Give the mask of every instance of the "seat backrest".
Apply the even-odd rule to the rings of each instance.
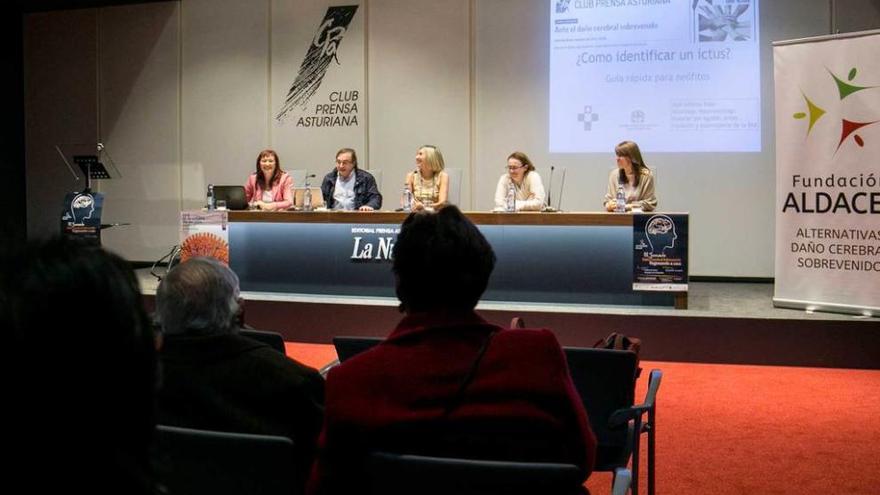
[[[380,343],[384,339],[376,337],[364,337],[342,336],[337,336],[332,339],[340,363],[341,363],[354,356],[371,348]]]
[[[156,428],[157,479],[172,494],[205,495],[260,494],[265,495],[300,493],[305,481],[298,479],[292,466],[296,464],[294,444],[289,438],[281,437],[200,430],[160,425]]]
[[[450,204],[460,205],[461,197],[462,181],[463,174],[462,169],[452,168],[447,168],[445,171],[449,178],[447,196],[447,202]]]
[[[552,172],[550,167],[535,168],[540,176],[545,189],[546,196],[550,201],[549,206],[561,210],[563,200],[566,171],[565,167],[554,166]]]
[[[566,464],[499,461],[433,457],[375,452],[368,457],[367,473],[369,493],[386,495],[409,494],[432,495],[536,495],[566,495],[578,493],[584,476],[576,465]]]
[[[618,409],[630,407],[634,404],[635,386],[635,375],[637,368],[637,355],[632,351],[586,348],[565,347],[564,351],[572,379],[588,415],[593,431],[597,438],[598,444],[596,466],[596,470],[607,470],[626,461],[619,456],[625,456],[627,451],[628,434],[626,426],[613,428],[609,427],[609,417]]]
[[[259,341],[270,346],[274,349],[286,355],[286,348],[284,340],[281,334],[275,332],[252,329],[239,329],[239,334],[246,337]]]

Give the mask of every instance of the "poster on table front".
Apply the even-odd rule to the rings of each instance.
[[[688,245],[688,214],[642,213],[633,215],[633,290],[646,291],[666,291],[679,292],[688,290],[688,267],[687,263]]]
[[[228,265],[229,257],[228,210],[190,210],[180,212],[180,261],[183,262],[192,257],[213,257]]]
[[[775,305],[877,315],[880,310],[880,156],[880,31],[778,43],[774,47],[775,97],[776,106]]]

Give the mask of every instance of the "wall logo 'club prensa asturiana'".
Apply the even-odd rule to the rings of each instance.
[[[331,61],[335,61],[340,64],[337,54],[340,45],[350,23],[358,9],[358,5],[329,7],[300,66],[299,71],[285,99],[284,103],[275,118],[280,122],[286,120],[288,114],[297,107],[304,108],[320,86]]]

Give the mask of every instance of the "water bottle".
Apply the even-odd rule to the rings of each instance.
[[[615,212],[620,213],[624,213],[626,210],[626,203],[624,189],[623,185],[619,183],[618,186],[616,196],[616,201]]]
[[[216,205],[215,200],[214,192],[214,188],[213,184],[208,184],[207,189],[207,201],[206,208],[209,210],[214,210]]]
[[[312,207],[311,200],[312,200],[311,193],[311,187],[308,185],[306,185],[304,193],[303,202],[303,211],[311,211]]]
[[[413,196],[411,191],[407,185],[405,185],[402,194],[401,198],[402,206],[403,211],[408,212],[412,211]]]
[[[516,212],[516,189],[514,184],[512,180],[509,181],[506,198],[505,209],[508,212]]]

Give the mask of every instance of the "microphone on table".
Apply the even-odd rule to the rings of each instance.
[[[561,202],[563,197],[565,177],[566,177],[565,170],[564,168],[562,171],[562,178],[561,180],[559,196],[557,200],[557,208],[553,211],[562,211]]]
[[[549,183],[547,189],[547,204],[542,208],[541,212],[556,212],[557,210],[552,207],[552,197],[551,199],[552,191],[552,184],[555,167],[552,164],[550,167],[550,172]]]

